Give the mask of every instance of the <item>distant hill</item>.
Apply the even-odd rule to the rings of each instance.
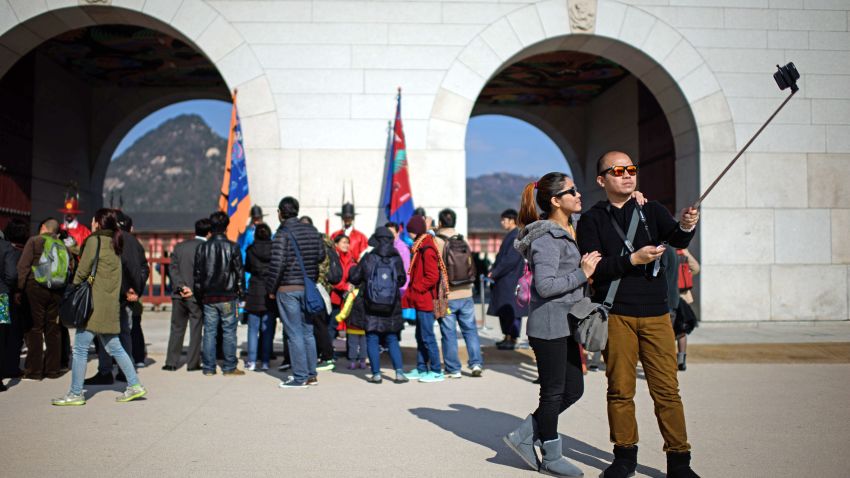
[[[158,212],[175,224],[187,223],[180,229],[190,230],[196,218],[207,215],[216,208],[225,164],[227,140],[214,132],[200,116],[192,114],[178,116],[167,121],[138,139],[135,143],[110,164],[104,184],[104,204],[109,205],[111,194],[117,207],[119,195],[123,200],[123,208],[128,214],[139,213],[139,219],[156,217]],[[144,230],[159,229],[167,226],[156,224],[136,221],[137,228]]]
[[[519,209],[520,196],[526,184],[536,180],[536,178],[501,172],[483,175],[475,178],[466,178],[466,198],[469,221],[469,230],[474,231],[500,231],[499,216],[507,208]]]

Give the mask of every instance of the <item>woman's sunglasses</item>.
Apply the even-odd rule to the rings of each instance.
[[[575,186],[572,187],[566,190],[558,192],[553,196],[560,199],[563,195],[569,194],[575,197],[575,195],[576,197],[578,192]]]
[[[631,176],[635,176],[638,171],[638,165],[630,165],[628,166],[615,166],[611,167],[599,172],[599,176],[603,176],[608,173],[615,177],[622,177],[626,171]]]

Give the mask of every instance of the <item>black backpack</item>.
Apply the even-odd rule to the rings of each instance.
[[[455,287],[474,283],[477,275],[476,268],[472,258],[471,248],[460,233],[450,237],[443,235],[436,235],[445,242],[442,257],[446,267],[450,286]]]
[[[399,289],[398,286],[398,277],[394,261],[390,258],[387,258],[375,255],[375,264],[369,277],[366,289],[365,300],[367,312],[385,315],[392,313],[398,300]]]
[[[340,282],[343,277],[343,272],[339,256],[334,247],[325,246],[326,248],[326,253],[328,260],[328,269],[325,278],[328,284],[334,285]]]

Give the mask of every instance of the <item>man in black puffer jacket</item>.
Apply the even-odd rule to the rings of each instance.
[[[224,363],[222,369],[224,375],[245,375],[242,370],[237,369],[236,343],[237,313],[237,301],[241,299],[244,293],[244,272],[240,247],[226,238],[225,233],[230,219],[224,212],[215,212],[210,217],[212,238],[197,247],[194,263],[194,294],[203,305],[204,324],[202,354],[203,375],[214,375],[216,371],[216,341],[218,322],[222,322]]]
[[[316,370],[317,354],[316,343],[313,331],[313,322],[306,316],[303,305],[305,292],[303,278],[305,273],[313,282],[317,281],[319,273],[319,265],[325,258],[325,251],[322,238],[313,225],[298,222],[299,204],[296,199],[287,196],[280,201],[278,211],[281,224],[274,237],[270,262],[264,276],[265,288],[270,298],[275,298],[279,312],[283,322],[293,372],[293,376],[279,383],[281,388],[300,388],[318,383]],[[295,251],[296,244],[300,251],[304,267],[303,273]],[[293,236],[297,244],[292,243]]]

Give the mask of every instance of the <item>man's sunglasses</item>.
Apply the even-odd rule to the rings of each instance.
[[[638,165],[630,165],[628,166],[614,166],[606,169],[599,172],[599,176],[603,176],[608,173],[615,177],[622,177],[626,171],[631,176],[635,176],[638,171]]]
[[[558,192],[553,196],[560,199],[563,195],[569,194],[575,197],[575,195],[576,197],[578,192],[575,186],[572,187],[566,190]]]

